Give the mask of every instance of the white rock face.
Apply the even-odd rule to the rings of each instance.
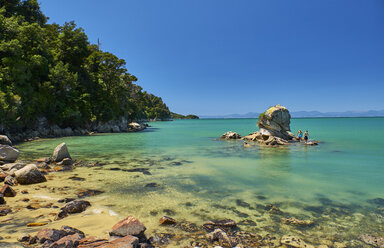
[[[132,122],[128,124],[128,130],[134,132],[141,131],[145,129],[145,126],[141,124],[134,122]]]
[[[276,136],[288,140],[293,139],[292,134],[290,131],[290,121],[291,117],[288,109],[280,105],[275,106],[271,107],[264,113],[260,117],[258,124],[261,134],[271,136]]]
[[[64,158],[68,158],[71,159],[71,157],[69,153],[68,149],[66,145],[67,144],[63,142],[55,148],[52,156],[52,160],[55,162],[59,162],[63,160]]]
[[[23,168],[19,170],[15,171],[15,177],[18,183],[24,185],[39,183],[47,181],[46,180],[45,176],[40,172],[35,164],[28,164]]]
[[[18,150],[8,145],[0,145],[0,161],[11,162],[12,162],[16,161],[20,153]]]

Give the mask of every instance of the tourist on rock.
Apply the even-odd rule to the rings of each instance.
[[[302,132],[300,128],[297,134],[297,138],[301,143],[303,133]]]
[[[304,134],[305,145],[306,144],[307,144],[309,138],[309,134],[307,130],[306,130]]]

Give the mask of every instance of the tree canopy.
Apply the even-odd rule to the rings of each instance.
[[[47,17],[42,13],[37,0],[0,0],[0,126],[10,129],[23,129],[36,122],[39,117],[45,117],[50,123],[65,127],[82,126],[92,122],[105,122],[123,117],[129,120],[146,119],[167,119],[171,117],[171,113],[160,97],[148,93],[135,83],[138,79],[134,75],[130,74],[125,66],[125,61],[108,52],[100,50],[97,46],[90,43],[83,29],[76,26],[75,22],[68,22],[61,26],[57,24],[47,24]]]

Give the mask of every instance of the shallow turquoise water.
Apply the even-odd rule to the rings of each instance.
[[[152,175],[103,170],[97,173],[109,184],[103,184],[103,179],[99,180],[107,191],[108,203],[114,203],[114,210],[123,213],[136,211],[136,215],[143,218],[149,217],[149,212],[167,206],[174,209],[172,213],[175,217],[192,218],[202,222],[213,216],[218,217],[232,217],[230,212],[219,212],[217,204],[237,207],[256,221],[262,221],[257,214],[252,217],[252,211],[244,209],[234,202],[238,200],[244,201],[252,205],[274,203],[292,216],[317,217],[323,212],[310,211],[312,207],[338,209],[336,215],[341,218],[357,212],[367,216],[378,207],[368,201],[375,198],[384,198],[384,151],[384,118],[321,118],[317,119],[292,119],[291,128],[295,134],[300,127],[303,131],[308,129],[312,139],[322,141],[318,146],[313,147],[296,144],[283,147],[267,147],[259,146],[244,148],[241,141],[221,141],[217,138],[225,132],[231,130],[246,135],[256,130],[256,119],[224,119],[183,120],[150,123],[151,127],[144,132],[136,133],[106,134],[83,137],[70,137],[25,143],[18,145],[25,158],[49,156],[56,145],[63,141],[66,142],[73,157],[80,160],[103,161],[107,163],[104,168],[114,167],[123,168],[147,168]],[[349,229],[356,237],[362,231],[360,226],[362,221],[359,217]],[[377,227],[381,222],[375,222],[375,217],[369,218],[365,233]],[[163,187],[155,190],[147,190],[144,185],[155,181]],[[194,202],[195,209],[189,209],[181,206],[190,201]],[[244,216],[235,212],[234,216],[239,222]],[[320,221],[337,221],[332,217]],[[134,194],[135,203],[131,202]],[[207,213],[201,214],[203,208]],[[336,234],[341,229],[335,229]]]

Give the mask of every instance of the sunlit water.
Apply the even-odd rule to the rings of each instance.
[[[222,141],[217,138],[225,132],[231,130],[245,136],[257,129],[255,119],[184,120],[150,123],[151,127],[142,133],[105,134],[83,137],[71,137],[23,143],[18,146],[24,159],[50,156],[55,146],[62,142],[66,142],[72,157],[78,160],[97,161],[107,163],[103,166],[91,168],[78,168],[74,171],[62,173],[62,184],[67,184],[79,188],[101,189],[106,192],[93,198],[93,204],[120,216],[134,215],[147,225],[149,232],[158,230],[158,219],[164,215],[169,215],[179,220],[188,220],[199,225],[212,219],[230,218],[242,224],[246,219],[249,223],[239,225],[242,229],[256,232],[260,234],[295,234],[305,238],[314,244],[320,244],[322,239],[337,241],[351,241],[350,247],[360,247],[358,243],[353,243],[362,233],[379,234],[383,232],[384,212],[381,200],[371,201],[376,198],[384,198],[384,118],[322,118],[318,119],[292,119],[291,124],[292,131],[296,133],[299,128],[309,131],[311,138],[322,142],[317,146],[306,146],[302,144],[294,144],[283,147],[256,146],[244,149],[242,141]],[[316,226],[302,229],[281,224],[280,217],[293,217],[315,220]],[[274,204],[282,210],[283,214],[277,215],[266,212],[264,208],[268,204]],[[75,182],[67,179],[71,174],[87,179],[81,182]],[[146,172],[126,171],[135,168]],[[157,183],[156,187],[148,187],[148,183]]]

